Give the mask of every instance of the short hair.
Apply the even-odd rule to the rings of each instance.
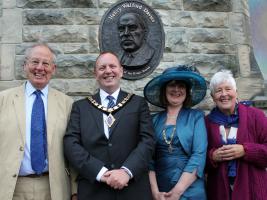
[[[106,54],[110,54],[116,57],[119,63],[120,63],[120,59],[118,58],[117,54],[111,51],[104,51],[100,52],[100,53],[97,57],[95,62],[94,69],[96,68],[96,64],[98,60],[101,56]]]
[[[36,47],[40,46],[45,47],[49,49],[52,55],[52,62],[55,63],[56,61],[56,54],[54,50],[47,44],[49,43],[43,42],[39,42],[35,44],[34,44],[26,49],[25,54],[25,60],[29,59],[31,55],[33,49]]]
[[[186,87],[186,97],[183,103],[183,107],[186,108],[190,108],[192,104],[192,100],[191,89],[190,85],[185,81],[181,80],[171,80],[167,82],[160,88],[160,103],[165,107],[169,106],[168,105],[168,101],[166,95],[166,88],[169,83],[173,81],[175,81],[176,83],[180,82],[178,83],[184,83]]]
[[[218,85],[224,83],[222,82],[226,82],[228,83],[232,86],[235,91],[236,91],[237,87],[236,89],[236,82],[231,71],[229,70],[222,70],[220,71],[215,73],[212,77],[210,81],[210,88],[211,94],[214,94],[215,90],[215,89]]]

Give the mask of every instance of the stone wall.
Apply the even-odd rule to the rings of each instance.
[[[97,86],[93,78],[92,70],[95,59],[99,52],[98,41],[98,30],[101,18],[106,10],[117,1],[113,0],[44,0],[40,1],[34,0],[0,0],[0,91],[21,84],[25,78],[22,68],[22,62],[25,48],[40,39],[49,42],[58,54],[57,67],[57,72],[51,84],[71,96],[79,98],[93,92]],[[157,11],[163,22],[165,34],[165,47],[163,57],[159,65],[151,75],[143,79],[134,81],[122,80],[123,88],[141,95],[145,84],[153,77],[159,74],[166,68],[174,65],[187,63],[195,65],[208,80],[217,71],[222,68],[227,68],[232,70],[238,82],[239,95],[240,99],[253,99],[257,96],[264,96],[264,82],[258,67],[251,64],[251,45],[249,27],[249,17],[247,0],[146,0],[145,2]],[[210,109],[211,99],[207,97],[200,107]]]

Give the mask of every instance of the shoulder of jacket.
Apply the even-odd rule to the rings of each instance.
[[[204,118],[204,112],[202,110],[193,108],[187,108],[184,110],[190,114],[197,116],[203,116]]]
[[[22,91],[23,89],[23,87],[22,86],[19,86],[11,88],[1,91],[0,93],[0,97],[8,97],[6,96],[11,95]]]

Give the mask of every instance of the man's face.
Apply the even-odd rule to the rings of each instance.
[[[123,76],[123,69],[117,57],[112,54],[108,53],[105,53],[98,58],[94,69],[94,74],[96,79],[99,84],[100,88],[107,92],[107,93],[111,94],[116,91],[119,87],[121,77]]]
[[[133,52],[137,50],[141,47],[145,33],[145,31],[141,25],[139,20],[135,15],[131,13],[127,13],[127,14],[122,15],[119,20],[118,26],[119,34],[121,41],[121,46],[125,51],[129,52]]]
[[[24,70],[28,79],[31,83],[36,89],[43,89],[49,82],[51,78],[55,71],[56,66],[53,62],[53,55],[52,53],[47,47],[43,46],[35,46],[31,51],[29,56],[28,57],[24,66]]]

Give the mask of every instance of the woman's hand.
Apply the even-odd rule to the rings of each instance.
[[[156,177],[155,171],[149,171],[149,176],[151,189],[153,197],[153,200],[166,200],[165,197],[166,192],[160,192],[158,188]]]
[[[165,195],[167,193],[163,192],[155,192],[157,193],[153,193],[153,200],[166,200]]]
[[[174,191],[176,190],[171,190],[171,191],[165,194],[165,199],[168,200],[179,200],[181,196],[181,193],[179,192]]]
[[[230,145],[224,145],[221,147],[217,149],[213,152],[213,156],[212,157],[214,161],[219,162],[224,161],[228,161],[236,159],[244,156],[245,154],[244,148],[243,145],[237,144],[232,144]]]
[[[222,160],[232,160],[237,159],[244,156],[245,154],[244,148],[243,145],[237,144],[232,144],[230,145],[225,145],[221,147],[223,152],[222,156]]]
[[[221,148],[223,148],[221,147],[219,148],[218,148],[213,152],[212,157],[213,161],[218,162],[224,161],[222,159],[222,156],[223,152]]]

